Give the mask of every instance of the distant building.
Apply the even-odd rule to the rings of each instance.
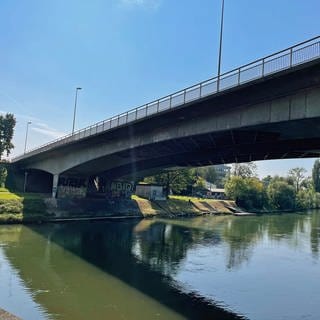
[[[230,175],[231,167],[224,164],[219,164],[221,165],[215,165],[214,168],[217,174],[217,175],[224,176],[224,177]]]
[[[226,177],[230,176],[231,168],[231,167],[224,164],[219,164],[221,165],[215,165],[214,168],[216,172],[217,176],[217,185],[219,186],[223,186],[223,181]]]
[[[226,199],[225,190],[226,189],[220,188],[215,188],[210,191],[210,197],[216,199],[222,199],[220,200]]]
[[[206,180],[204,184],[205,186],[206,192],[207,193],[202,195],[209,198],[218,199],[226,199],[225,193],[225,189],[223,188],[217,188],[217,186],[216,185],[211,183],[207,181]]]
[[[154,200],[163,200],[166,198],[163,191],[163,186],[159,185],[151,184],[139,184],[137,185],[136,186],[136,195],[147,199]]]

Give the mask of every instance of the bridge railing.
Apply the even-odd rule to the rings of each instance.
[[[17,161],[26,157],[43,152],[58,146],[74,142],[112,129],[150,116],[158,113],[184,105],[195,100],[203,98],[243,84],[296,66],[318,58],[320,58],[320,36],[319,36],[260,59],[220,75],[174,93],[133,109],[97,123],[68,135],[62,137],[36,148],[30,150],[25,154],[19,156],[12,159],[12,161]]]

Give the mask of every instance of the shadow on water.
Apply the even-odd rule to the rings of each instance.
[[[156,223],[141,236],[137,236],[134,230],[138,222],[126,222],[108,222],[57,224],[29,227],[23,230],[19,242],[27,242],[30,235],[30,229],[34,233],[42,236],[43,241],[37,241],[37,245],[29,248],[29,252],[15,252],[19,250],[24,250],[24,246],[8,246],[6,249],[8,257],[12,256],[16,258],[10,261],[18,271],[22,279],[27,283],[32,278],[33,288],[37,290],[41,289],[51,276],[50,286],[53,287],[59,283],[70,283],[69,276],[73,277],[71,270],[63,270],[63,262],[55,260],[62,257],[50,253],[51,242],[98,268],[109,275],[115,277],[131,287],[157,301],[181,316],[190,319],[246,319],[242,316],[235,314],[194,293],[185,293],[169,276],[184,258],[188,249],[192,246],[196,239],[216,242],[220,239],[208,231],[195,230],[191,233],[189,229],[178,226],[169,227],[162,223]],[[35,298],[50,314],[55,312],[52,302],[40,295],[35,294]],[[60,289],[52,290],[50,300],[62,300]],[[30,265],[31,259],[27,259],[30,254],[40,256]],[[80,300],[86,298],[78,297],[73,299]],[[54,291],[58,295],[53,297]]]
[[[187,293],[172,278],[183,263],[189,250],[201,245],[209,244],[213,246],[223,243],[227,247],[226,262],[226,269],[236,269],[244,262],[250,260],[253,247],[266,236],[273,241],[288,241],[292,247],[300,245],[294,241],[298,232],[310,234],[311,251],[314,257],[319,258],[320,236],[320,213],[315,214],[291,214],[280,216],[267,216],[242,218],[214,217],[184,220],[175,220],[161,221],[156,220],[55,224],[22,228],[16,245],[5,247],[6,253],[12,264],[17,270],[25,283],[32,279],[32,289],[35,298],[50,314],[59,312],[57,306],[65,300],[77,307],[82,301],[88,304],[88,292],[96,293],[86,310],[81,310],[82,314],[73,314],[74,318],[84,319],[86,314],[89,318],[96,308],[97,312],[103,312],[102,304],[113,296],[119,295],[119,299],[129,299],[136,303],[132,296],[122,297],[123,292],[117,292],[115,287],[106,287],[105,280],[99,281],[70,268],[64,258],[68,254],[97,268],[105,275],[109,275],[173,311],[181,317],[189,319],[245,319],[245,317],[225,309],[213,301],[204,298],[195,293]],[[37,293],[49,280],[51,291],[49,298]],[[66,298],[61,292],[68,289],[68,285],[73,287],[72,294]],[[139,315],[129,319],[144,319]],[[137,309],[146,307],[142,302]],[[110,297],[103,296],[111,290]],[[101,319],[98,313],[95,319]],[[214,284],[214,278],[209,280]],[[59,249],[55,250],[53,244]]]

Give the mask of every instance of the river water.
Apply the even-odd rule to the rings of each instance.
[[[320,319],[320,210],[307,213],[301,213],[252,217],[208,216],[190,219],[168,220],[133,220],[105,222],[90,222],[21,226],[0,226],[0,307],[24,319],[140,319],[255,319],[259,320],[296,319]]]

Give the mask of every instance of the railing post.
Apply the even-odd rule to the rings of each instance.
[[[199,98],[203,97],[202,96],[202,83],[200,83],[199,88]]]
[[[238,85],[240,85],[240,83],[241,77],[240,79],[241,73],[241,68],[239,68],[238,71]]]
[[[128,122],[128,112],[126,112],[126,125]]]
[[[263,57],[262,62],[262,77],[264,77],[264,68],[265,64],[265,60]]]
[[[292,67],[293,55],[293,49],[291,46],[290,51],[290,65],[289,63],[290,69]]]
[[[170,110],[172,107],[172,95],[170,95],[169,106]]]
[[[186,90],[184,90],[184,105],[186,102]]]

